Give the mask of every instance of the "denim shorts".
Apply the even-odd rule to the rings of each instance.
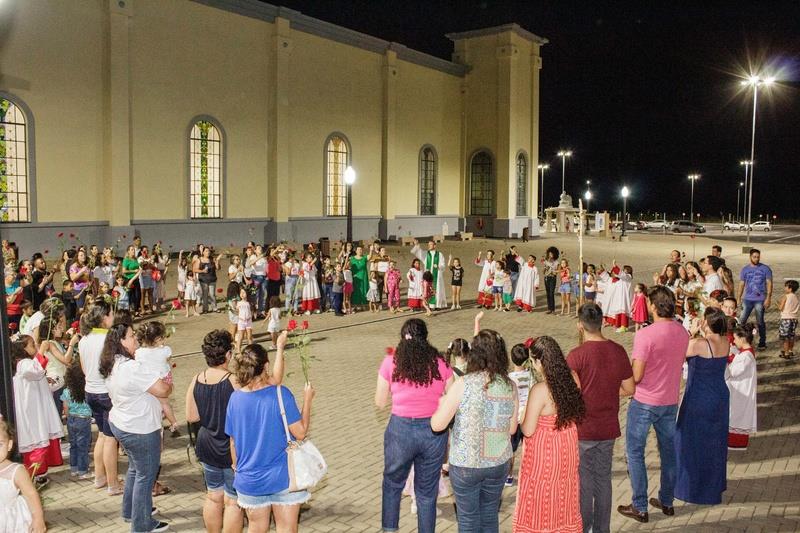
[[[111,430],[110,423],[108,418],[112,405],[109,395],[106,393],[96,394],[86,392],[86,402],[92,410],[92,414],[99,431],[104,435],[110,437],[115,437]]]
[[[572,292],[571,283],[569,282],[563,282],[559,287],[559,293],[562,294],[569,294]]]
[[[254,509],[267,507],[273,505],[298,505],[307,502],[310,498],[310,493],[306,490],[291,492],[287,489],[278,493],[268,495],[254,496],[247,495],[242,493],[238,493],[238,505],[245,509]]]
[[[225,495],[233,500],[237,499],[237,493],[233,485],[235,472],[230,468],[222,468],[213,466],[205,463],[201,463],[203,467],[206,486],[209,492],[215,492],[224,491]]]
[[[494,294],[502,294],[503,292],[503,287],[501,286],[494,285],[491,287],[493,295]]]

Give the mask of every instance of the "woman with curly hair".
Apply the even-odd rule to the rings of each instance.
[[[525,443],[519,477],[519,485],[513,527],[513,532],[553,531],[578,533],[582,531],[582,523],[579,501],[579,458],[577,424],[585,416],[585,407],[581,394],[557,342],[552,337],[544,336],[538,338],[530,347],[533,369],[545,379],[530,390],[525,416],[521,425]]]
[[[400,341],[396,349],[389,349],[379,371],[375,396],[376,407],[384,408],[391,398],[392,412],[384,437],[384,464],[382,510],[382,526],[384,531],[396,531],[399,527],[400,502],[402,492],[412,466],[415,466],[414,491],[418,509],[418,531],[422,533],[435,532],[436,510],[440,472],[446,454],[447,432],[435,433],[431,427],[431,417],[437,409],[440,398],[451,383],[453,372],[444,357],[428,341],[428,331],[425,322],[419,319],[408,319],[401,328]]]
[[[449,472],[458,510],[457,517],[460,532],[495,533],[499,531],[498,515],[504,483],[509,471],[512,454],[511,437],[516,432],[518,424],[518,400],[516,387],[508,376],[509,358],[504,340],[495,330],[478,331],[466,356],[467,364],[465,375],[450,388],[431,419],[431,426],[434,431],[444,431],[455,415],[449,450]]]

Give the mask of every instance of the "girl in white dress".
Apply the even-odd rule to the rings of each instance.
[[[749,436],[755,433],[757,428],[757,366],[752,344],[756,327],[752,322],[742,326],[736,326],[733,331],[734,343],[739,352],[730,359],[725,376],[730,395],[729,429],[728,446],[729,450],[746,450],[749,443]]]
[[[186,309],[186,317],[189,317],[191,313],[195,316],[199,316],[199,313],[197,312],[196,305],[200,298],[199,285],[195,275],[190,268],[185,265],[184,267],[185,273],[184,298]],[[196,254],[192,258],[192,262],[195,260]]]
[[[151,321],[141,325],[136,331],[140,345],[134,353],[136,361],[144,365],[149,369],[158,374],[160,378],[169,384],[173,383],[170,360],[172,353],[171,348],[163,344],[168,333],[163,322]],[[164,415],[170,423],[170,431],[173,437],[179,436],[177,420],[168,398],[158,398]]]
[[[271,349],[277,349],[277,339],[280,331],[281,307],[280,296],[272,296],[269,301],[269,309],[267,319],[268,321],[267,330],[271,337]]]
[[[63,464],[60,448],[60,439],[63,435],[62,423],[46,378],[47,359],[36,351],[35,345],[32,337],[24,335],[11,345],[16,369],[13,379],[15,409],[18,432],[17,444],[25,466],[31,474],[36,476],[37,483],[44,484],[48,482],[46,475],[49,467]]]
[[[32,481],[23,465],[10,461],[9,457],[14,443],[11,430],[5,421],[0,420],[0,532],[19,532],[44,533],[46,529],[41,501]]]
[[[494,250],[487,250],[485,260],[481,260],[482,252],[479,252],[474,265],[482,267],[482,270],[478,285],[478,293],[476,302],[479,307],[483,306],[488,309],[492,307],[494,298],[492,293],[491,286],[495,273],[496,263],[493,258],[494,254]]]
[[[371,312],[379,312],[381,309],[381,296],[379,290],[377,271],[371,271],[369,275],[369,288],[366,296],[369,303],[369,308]]]
[[[423,299],[423,273],[419,259],[413,259],[412,265],[407,274],[407,279],[409,283],[407,294],[408,306],[411,311],[415,311],[421,309],[423,306],[422,297]]]
[[[313,312],[317,314],[320,313],[320,299],[321,295],[317,278],[317,270],[314,255],[310,253],[306,253],[302,262],[301,275],[303,279],[302,295],[301,310],[305,315],[309,315]]]

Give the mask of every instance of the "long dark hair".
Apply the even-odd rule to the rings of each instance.
[[[425,322],[419,319],[409,319],[403,325],[400,333],[401,339],[394,353],[394,362],[395,366],[392,376],[392,381],[401,382],[409,382],[417,386],[429,386],[433,381],[442,379],[438,368],[439,360],[443,359],[436,348],[427,341],[428,331]]]
[[[570,368],[567,364],[562,351],[556,340],[549,336],[542,336],[537,339],[530,349],[532,358],[542,363],[542,370],[556,407],[557,414],[556,429],[564,429],[572,423],[578,423],[584,418],[586,409],[580,392],[572,376]]]
[[[488,372],[488,379],[484,388],[498,378],[507,383],[511,383],[508,377],[509,360],[505,340],[495,330],[483,329],[474,337],[471,349],[467,355],[467,366],[466,373],[479,372]]]
[[[134,354],[130,354],[122,342],[126,335],[129,328],[132,329],[128,324],[114,324],[107,332],[98,368],[99,372],[104,378],[108,378],[111,374],[117,356],[121,356],[132,359]]]
[[[79,358],[77,356],[67,368],[65,374],[65,385],[69,391],[70,397],[75,403],[81,403],[85,401],[85,376],[81,367]]]

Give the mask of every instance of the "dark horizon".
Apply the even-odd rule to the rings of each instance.
[[[564,147],[575,153],[567,163],[566,188],[575,200],[586,191],[586,179],[592,180],[592,209],[621,210],[619,191],[624,183],[631,189],[629,212],[665,211],[674,216],[690,210],[690,172],[702,175],[695,188],[695,211],[708,218],[736,212],[737,185],[745,176],[739,162],[750,156],[752,91],[743,91],[738,83],[751,67],[778,77],[778,85],[759,94],[753,198],[753,220],[761,214],[776,214],[780,219],[799,219],[800,115],[797,104],[800,55],[800,3],[791,1],[726,3],[713,1],[698,5],[667,6],[657,2],[612,2],[463,0],[458,3],[414,0],[404,2],[291,0],[271,1],[327,21],[450,60],[452,44],[444,34],[513,22],[551,41],[542,47],[540,145],[540,162],[551,164],[545,178],[545,204],[554,206],[560,193],[561,163],[555,152]]]

